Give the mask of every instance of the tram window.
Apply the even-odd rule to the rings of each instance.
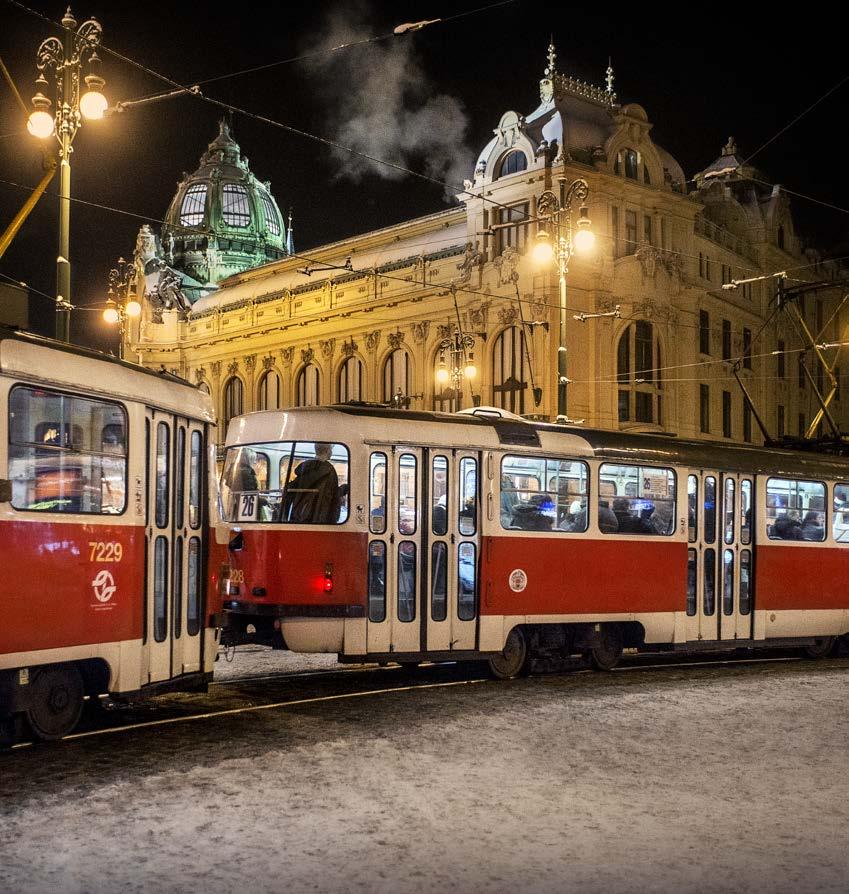
[[[175,524],[178,529],[184,528],[184,507],[185,461],[185,426],[178,426],[177,433],[175,456]]]
[[[727,616],[732,615],[734,610],[734,555],[733,551],[729,549],[725,549],[723,553],[723,614]]]
[[[160,536],[156,538],[154,549],[154,575],[153,626],[154,638],[156,642],[163,642],[167,634],[167,599],[168,577],[168,542],[166,537]]]
[[[193,431],[191,436],[189,482],[189,524],[191,528],[197,530],[200,526],[200,499],[201,489],[202,443],[201,432]]]
[[[471,457],[463,457],[460,462],[459,483],[459,494],[458,507],[459,511],[458,526],[461,536],[471,536],[475,534],[477,529],[477,460]]]
[[[714,476],[707,476],[704,481],[704,539],[706,543],[714,543],[716,536],[716,480]]]
[[[200,569],[200,562],[201,556],[200,541],[199,537],[193,537],[189,540],[187,574],[187,604],[186,631],[188,635],[193,636],[198,635],[200,628],[200,584],[201,580]]]
[[[368,613],[369,621],[381,623],[386,618],[386,544],[382,541],[374,541],[369,545],[368,562]]]
[[[173,572],[174,576],[173,585],[173,635],[175,639],[179,639],[181,635],[182,621],[183,569],[183,538],[179,536],[175,539],[174,546],[174,565]]]
[[[472,620],[476,617],[477,605],[476,570],[476,545],[469,541],[458,544],[458,603],[457,607],[458,619],[462,621]]]
[[[231,447],[227,449],[221,483],[221,504],[224,517],[227,521],[249,522],[274,522],[290,524],[342,524],[348,519],[349,453],[345,444],[316,441],[281,441]]]
[[[416,615],[416,543],[412,541],[402,541],[398,546],[397,591],[397,617],[400,622],[412,622]]]
[[[617,523],[615,532],[622,534],[634,534],[667,536],[674,534],[676,525],[676,483],[675,474],[671,469],[603,464],[600,469],[600,479],[615,481],[618,496],[613,499],[612,513]],[[603,508],[600,499],[599,512],[601,521]],[[602,528],[603,533],[615,533],[607,530]]]
[[[695,549],[689,548],[688,553],[687,579],[686,612],[688,616],[695,616],[697,608],[697,554]]]
[[[412,454],[402,454],[399,458],[398,521],[398,531],[403,535],[413,535],[417,528],[417,476],[417,457]]]
[[[371,454],[370,462],[369,528],[372,533],[381,534],[385,532],[386,528],[385,503],[385,495],[387,459],[385,453],[376,452]]]
[[[751,573],[752,569],[751,556],[751,551],[747,549],[741,551],[740,556],[739,585],[739,594],[738,601],[740,615],[748,615],[751,611]]]
[[[438,622],[444,621],[447,616],[447,570],[448,548],[446,543],[441,540],[432,544],[431,555],[431,577],[432,581],[431,600],[431,619]]]
[[[849,484],[835,484],[834,488],[833,503],[833,539],[839,543],[849,543]]]
[[[448,462],[446,456],[434,456],[432,461],[431,484],[431,521],[432,533],[438,536],[446,536],[448,529]]]
[[[692,543],[697,540],[697,520],[698,514],[697,510],[698,502],[698,478],[694,475],[688,475],[688,541]]]
[[[726,478],[725,485],[724,510],[724,541],[727,545],[733,543],[734,539],[735,503],[735,480],[731,478]]]
[[[741,483],[740,492],[740,542],[748,545],[751,541],[752,499],[752,481],[748,479],[744,479]]]
[[[767,506],[766,510],[767,530],[770,539],[820,542],[825,540],[825,486],[822,482],[769,478],[767,484]]]
[[[166,527],[169,517],[169,470],[170,460],[169,453],[170,431],[169,426],[164,421],[157,424],[155,464],[155,523],[158,528]]]
[[[126,507],[127,453],[126,438],[127,420],[124,408],[117,403],[70,396],[42,389],[15,386],[9,394],[9,449],[8,476],[12,482],[12,506],[19,510],[61,513],[120,514]]]
[[[588,525],[588,489],[589,471],[586,463],[558,459],[507,455],[502,459],[500,483],[500,517],[502,528],[535,531],[559,530],[574,533],[586,532]]]
[[[712,547],[704,550],[703,562],[704,588],[703,613],[706,616],[713,616],[715,611],[715,551]]]

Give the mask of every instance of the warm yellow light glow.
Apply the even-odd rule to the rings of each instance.
[[[450,378],[448,370],[444,366],[438,368],[436,372],[436,380],[441,384],[447,384]]]
[[[104,321],[110,324],[118,323],[120,318],[118,310],[114,307],[107,307],[103,312],[103,317]]]
[[[54,131],[54,120],[52,115],[45,111],[41,110],[37,110],[32,112],[28,119],[27,126],[28,131],[34,136],[43,139],[50,137]]]
[[[593,232],[587,227],[580,227],[574,237],[574,243],[576,251],[583,253],[587,253],[593,250],[595,243],[595,237]]]
[[[540,231],[537,235],[532,254],[534,262],[539,266],[549,264],[553,261],[554,253],[548,233],[544,231]]]
[[[473,379],[477,374],[476,366],[472,363],[470,363],[465,366],[464,373],[467,379]]]
[[[129,300],[125,307],[125,311],[128,317],[138,317],[141,313],[141,306],[139,302],[134,300]]]
[[[108,106],[107,100],[103,94],[97,90],[89,90],[80,98],[80,110],[84,117],[90,120],[98,120],[103,118],[104,113]]]

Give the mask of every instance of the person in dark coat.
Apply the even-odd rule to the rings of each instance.
[[[334,524],[338,521],[341,502],[337,474],[330,460],[332,445],[325,442],[315,442],[315,459],[302,461],[295,469],[295,477],[287,484],[283,516],[284,520],[297,523]]]

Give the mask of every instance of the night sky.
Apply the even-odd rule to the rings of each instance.
[[[656,5],[543,4],[522,0],[427,28],[415,33],[203,86],[207,95],[332,140],[359,134],[373,150],[412,169],[460,182],[506,109],[528,114],[536,107],[550,34],[557,45],[559,70],[602,86],[608,56],[612,56],[620,102],[640,102],[654,123],[653,138],[676,157],[689,177],[714,159],[731,133],[744,156],[754,151],[846,75],[845,16],[811,12],[808,18],[780,19],[727,4],[692,4],[666,10]],[[295,56],[347,35],[385,35],[401,22],[444,17],[477,8],[487,2],[312,3],[267,7],[242,2],[219,14],[208,4],[96,2],[73,8],[79,22],[93,14],[104,26],[104,44],[183,84]],[[294,209],[296,250],[307,252],[310,247],[445,208],[442,188],[416,179],[381,176],[315,142],[235,114],[232,131],[258,178],[269,181],[283,212]],[[197,98],[184,97],[146,106],[83,127],[76,137],[72,166],[72,196],[158,220],[164,215],[183,171],[192,171],[214,134],[223,111]],[[838,136],[849,91],[848,82],[758,155],[753,162],[788,189],[849,209],[846,142]],[[141,219],[74,204],[71,235],[74,304],[103,304],[109,269],[121,254],[130,258]],[[58,199],[46,195],[0,262],[0,272],[54,294]],[[35,52],[41,40],[57,31],[41,20],[0,0],[0,53],[27,101],[34,94]],[[0,179],[35,186],[40,176],[40,153],[4,81],[0,81]],[[847,215],[800,199],[795,202],[800,230],[834,254],[847,254]],[[170,89],[167,85],[102,51],[109,103]],[[79,310],[71,323],[74,340],[103,347],[116,342],[97,312]],[[5,227],[27,194],[0,182],[0,230]],[[34,327],[52,334],[52,306],[44,298],[32,298]],[[33,0],[28,5],[57,21],[65,10],[62,3]],[[377,139],[363,116],[387,117],[396,124],[381,129]]]

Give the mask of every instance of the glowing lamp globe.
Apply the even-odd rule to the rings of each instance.
[[[93,120],[97,120],[102,119],[108,106],[106,98],[100,91],[95,89],[87,91],[80,99],[80,111],[86,119]]]
[[[470,363],[465,366],[464,371],[465,377],[469,379],[473,379],[477,374],[477,369],[473,363]]]
[[[447,368],[442,366],[436,370],[436,378],[437,382],[444,385],[448,383],[450,377]]]
[[[549,234],[545,231],[541,231],[537,234],[532,253],[534,262],[540,266],[550,264],[554,258],[554,253]]]
[[[119,322],[120,316],[116,307],[107,307],[103,312],[103,318],[106,323],[114,324]]]
[[[54,131],[54,120],[52,115],[43,110],[36,110],[31,113],[27,122],[27,128],[30,134],[41,139],[45,139],[51,136]]]
[[[575,250],[585,255],[593,250],[595,243],[595,237],[593,232],[587,227],[580,227],[574,237]]]
[[[131,300],[126,303],[125,309],[125,313],[130,317],[138,317],[141,313],[141,306],[139,302],[134,300]]]

